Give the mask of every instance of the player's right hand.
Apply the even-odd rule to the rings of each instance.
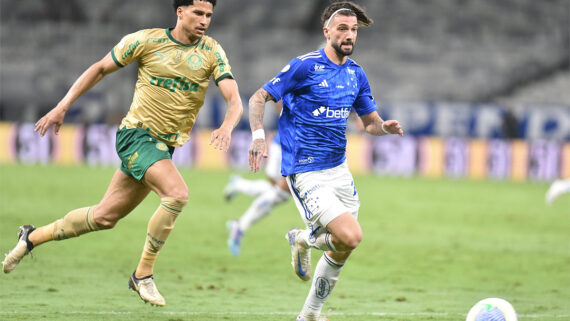
[[[262,157],[267,158],[268,157],[266,143],[265,139],[260,138],[255,140],[250,144],[249,153],[249,163],[250,169],[254,172],[259,171],[261,165],[261,161]]]
[[[36,122],[34,132],[40,132],[40,136],[44,136],[47,130],[54,124],[54,133],[57,135],[59,132],[61,126],[62,126],[66,111],[62,108],[58,108],[57,106],[49,112]]]

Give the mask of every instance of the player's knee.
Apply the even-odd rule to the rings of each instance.
[[[350,251],[351,251],[357,248],[360,243],[362,239],[362,231],[356,231],[352,233],[351,233],[344,238],[343,242],[346,248]]]
[[[172,190],[168,191],[166,195],[161,198],[166,198],[174,200],[176,200],[175,202],[187,204],[189,194],[188,189],[185,185],[180,187],[174,188]]]
[[[111,229],[116,225],[118,221],[120,216],[119,215],[107,214],[100,215],[96,214],[93,218],[99,229],[100,230]]]
[[[162,197],[161,200],[161,205],[163,206],[173,214],[180,214],[187,203],[187,195],[186,198],[178,197]]]

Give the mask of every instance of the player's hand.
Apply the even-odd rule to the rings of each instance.
[[[260,138],[255,140],[250,144],[249,153],[249,163],[250,169],[254,172],[259,171],[261,165],[261,161],[262,157],[267,158],[268,157],[267,152],[266,143],[265,139]]]
[[[49,112],[41,118],[36,122],[34,132],[40,131],[40,136],[44,136],[47,130],[54,124],[54,133],[57,135],[59,132],[61,126],[62,126],[66,111],[62,108],[56,107]]]
[[[229,147],[231,142],[231,133],[232,129],[221,126],[221,127],[217,129],[212,132],[211,137],[209,144],[212,145],[212,143],[214,143],[214,147],[215,149],[219,149],[225,152],[229,151]]]
[[[382,125],[384,130],[385,130],[390,134],[398,134],[399,136],[403,136],[404,134],[403,130],[401,126],[397,120],[386,120]]]

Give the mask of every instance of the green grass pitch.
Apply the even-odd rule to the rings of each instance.
[[[361,200],[360,220],[364,233],[363,241],[346,265],[335,289],[323,310],[332,321],[377,320],[445,321],[463,320],[470,307],[479,300],[488,297],[501,297],[511,302],[519,314],[519,320],[555,321],[570,320],[570,195],[562,196],[552,207],[543,204],[547,183],[513,183],[509,182],[383,177],[371,175],[354,177]],[[160,255],[155,271],[155,279],[168,304],[163,309],[145,304],[127,288],[127,282],[138,261],[145,237],[147,221],[158,205],[158,198],[152,195],[112,230],[88,234],[75,239],[45,244],[37,248],[10,274],[0,276],[0,320],[294,320],[304,301],[309,285],[297,279],[290,266],[290,253],[284,235],[290,227],[301,226],[302,222],[292,200],[276,209],[272,214],[252,228],[243,240],[242,256],[235,258],[227,250],[225,222],[240,215],[250,203],[250,198],[241,195],[229,203],[224,202],[222,190],[231,173],[182,169],[182,173],[190,189],[190,200]],[[65,215],[69,210],[97,203],[102,196],[114,170],[107,168],[1,165],[0,170],[0,251],[7,252],[15,245],[18,226],[25,224],[44,225]],[[248,177],[263,179],[263,174],[241,173]],[[313,251],[313,263],[318,259],[319,251]]]

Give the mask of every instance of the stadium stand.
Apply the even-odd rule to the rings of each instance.
[[[570,2],[566,0],[535,1],[531,0],[435,0],[429,1],[363,0],[357,2],[363,5],[376,22],[371,28],[361,30],[353,59],[365,67],[375,95],[380,99],[390,101],[408,100],[494,102],[514,105],[526,103],[570,105],[570,48]],[[173,26],[174,18],[170,4],[153,0],[101,0],[97,1],[47,0],[11,1],[0,0],[0,121],[34,121],[56,103],[79,74],[93,62],[100,58],[126,34],[142,28]],[[322,34],[317,23],[321,9],[327,0],[294,0],[286,1],[243,0],[229,3],[219,0],[210,32],[226,49],[245,99],[294,56],[316,49],[322,42]],[[115,73],[95,88],[95,95],[78,101],[78,107],[92,103],[101,105],[100,112],[69,114],[68,121],[112,122],[129,108],[136,70],[127,66],[129,72]]]

